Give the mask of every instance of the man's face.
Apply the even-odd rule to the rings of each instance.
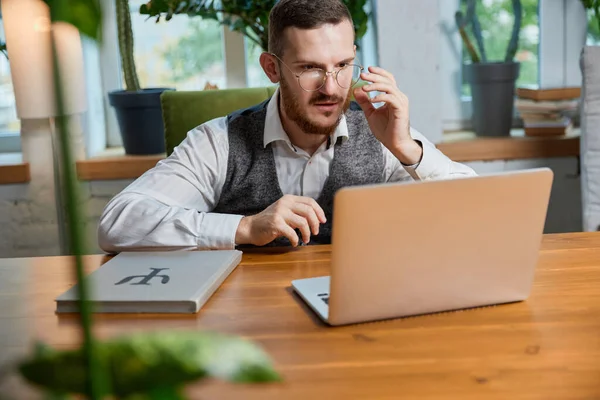
[[[343,88],[335,81],[335,74],[328,76],[323,86],[317,91],[307,92],[300,87],[298,80],[289,69],[281,65],[281,74],[280,89],[284,111],[288,118],[295,122],[305,133],[330,135],[338,125],[340,117],[349,107],[351,88]],[[353,27],[347,19],[336,25],[327,24],[315,29],[305,30],[294,28],[288,28],[285,32],[285,48],[282,59],[296,75],[312,68],[320,68],[326,71],[334,71],[346,64],[354,62],[355,50],[353,41],[354,35]]]

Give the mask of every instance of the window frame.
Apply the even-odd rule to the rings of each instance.
[[[108,101],[108,95],[110,91],[122,89],[120,58],[118,44],[116,17],[116,12],[113,0],[102,0],[103,13],[104,17],[102,30],[103,40],[96,54],[92,48],[87,49],[90,59],[99,58],[100,67],[95,71],[91,67],[88,76],[93,77],[95,72],[101,76],[101,85],[91,82],[88,95],[90,101],[99,96],[103,99],[103,108],[101,112],[98,107],[88,114],[85,120],[87,152],[89,156],[111,147],[122,147],[122,142],[115,113]],[[226,27],[222,25],[223,49],[226,75],[226,88],[239,88],[248,86],[245,37],[241,33],[231,31]],[[363,49],[359,56],[365,56],[367,63],[378,63],[376,40],[376,23],[375,2],[371,0],[370,5],[373,12],[373,17],[369,22],[369,29],[361,42],[368,50]],[[105,121],[100,121],[98,116],[103,113]],[[106,133],[102,136],[101,130]],[[104,137],[99,139],[98,135]]]
[[[115,113],[108,101],[108,92],[123,89],[121,74],[121,65],[118,44],[116,17],[116,11],[113,0],[102,0],[103,12],[103,40],[99,51],[101,63],[100,69],[102,84],[101,90],[104,100],[105,129],[106,133],[105,148],[122,147],[122,141]],[[221,25],[224,50],[224,59],[226,75],[226,84],[228,88],[246,87],[246,70],[244,36],[237,32],[233,32]]]
[[[377,3],[375,0],[371,0],[366,2],[367,12],[372,14],[367,24],[367,30],[364,36],[360,39],[358,41],[360,48],[357,52],[357,57],[362,66],[366,68],[369,66],[378,66],[379,62],[377,28]]]
[[[584,9],[579,0],[539,0],[538,9],[540,32],[538,75],[538,83],[540,88],[546,88],[566,86],[581,86],[581,73],[579,67],[579,55],[582,48],[585,44],[587,32],[587,17]],[[441,73],[443,102],[442,109],[442,122],[444,131],[471,129],[472,101],[470,97],[461,96],[462,60],[461,54],[457,53],[456,49],[462,49],[462,43],[455,26],[454,15],[460,4],[460,0],[446,0],[440,3],[440,34],[442,38],[440,43],[441,61],[440,69]],[[514,125],[518,126],[519,122],[515,117]]]

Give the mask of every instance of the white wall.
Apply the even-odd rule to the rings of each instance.
[[[440,42],[443,38],[440,33],[438,0],[376,0],[378,51],[380,66],[393,74],[401,91],[409,97],[411,125],[426,136],[431,142],[438,143],[442,140],[442,103],[440,65]]]

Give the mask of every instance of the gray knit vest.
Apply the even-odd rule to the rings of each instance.
[[[283,196],[278,180],[274,157],[271,145],[264,146],[264,133],[267,101],[251,108],[239,110],[227,116],[229,149],[226,179],[218,204],[213,211],[217,213],[236,214],[247,216],[258,214]],[[334,157],[330,167],[330,172],[320,195],[316,200],[326,214],[327,222],[320,226],[319,235],[311,237],[310,244],[331,244],[331,232],[334,194],[342,187],[377,183],[383,182],[383,154],[380,142],[372,135],[363,112],[356,103],[352,103],[346,114],[348,130],[348,140],[339,139],[334,145]],[[291,242],[286,238],[277,238],[269,246],[289,246]]]

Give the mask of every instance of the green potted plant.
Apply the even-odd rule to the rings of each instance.
[[[584,7],[588,12],[588,29],[588,33],[593,39],[596,43],[600,41],[600,0],[581,0]],[[593,14],[588,11],[593,10]]]
[[[168,22],[175,14],[185,14],[189,16],[197,16],[218,21],[222,25],[228,26],[230,30],[239,32],[256,44],[264,51],[268,51],[268,19],[270,11],[278,0],[253,1],[239,0],[219,1],[215,0],[151,0],[140,6],[140,14],[156,17],[157,23],[163,16]],[[342,0],[349,10],[352,17],[357,41],[366,33],[370,14],[365,11],[365,6],[368,0]]]
[[[464,65],[465,77],[471,88],[473,111],[472,118],[473,128],[477,135],[484,136],[509,136],[512,124],[513,115],[515,86],[520,70],[520,64],[514,60],[519,44],[519,37],[521,28],[522,12],[521,0],[512,0],[514,20],[511,36],[503,61],[488,61],[483,40],[481,27],[476,10],[476,0],[466,0],[467,9],[465,14],[461,11],[455,12],[455,20],[461,37],[472,62]],[[467,31],[469,25],[477,46],[474,45]]]
[[[114,91],[108,94],[110,104],[114,107],[119,125],[121,135],[126,153],[135,155],[148,154],[160,154],[165,152],[164,131],[160,101],[160,94],[166,90],[173,90],[168,88],[140,88],[134,57],[134,42],[132,28],[131,17],[128,0],[115,0],[116,8],[118,36],[121,65],[126,88],[122,90]]]

